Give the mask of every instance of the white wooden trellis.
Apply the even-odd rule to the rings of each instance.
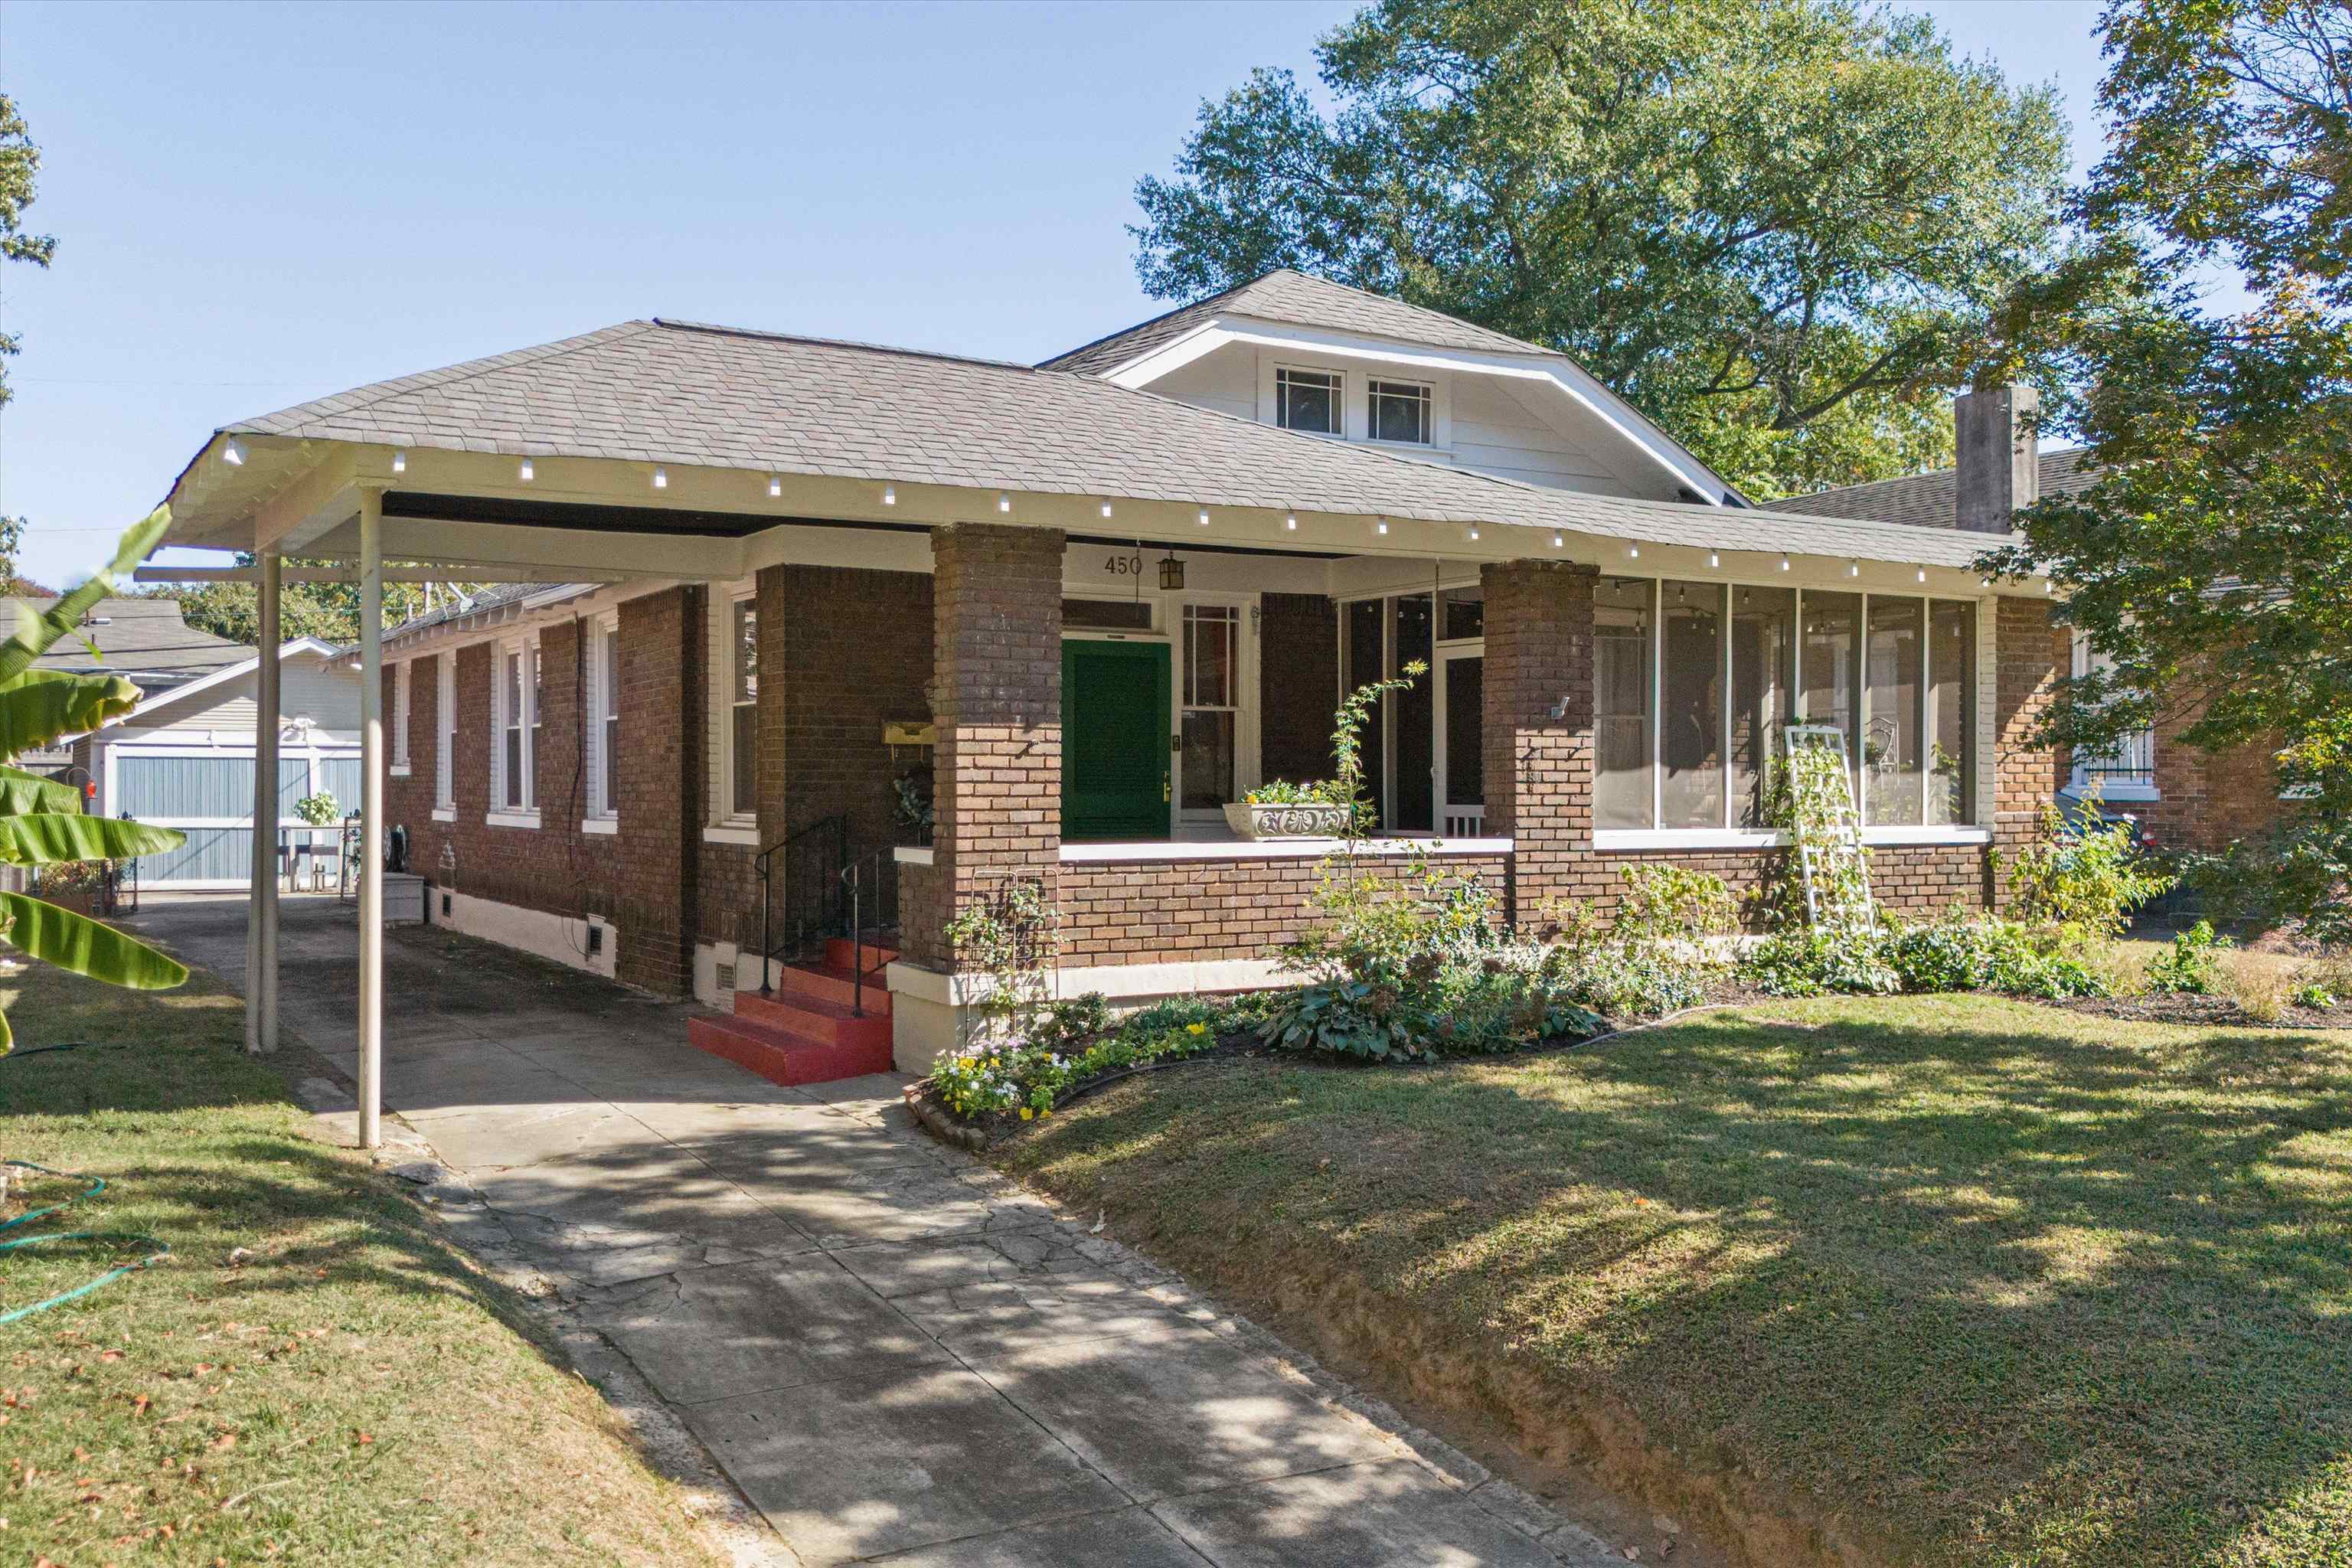
[[[1789,725],[1783,729],[1792,818],[1792,835],[1798,850],[1809,919],[1815,929],[1875,928],[1875,904],[1870,890],[1867,856],[1862,844],[1845,733],[1835,725]],[[1804,751],[1829,756],[1830,765],[1801,766],[1800,757]],[[1810,803],[1803,795],[1808,789],[1818,789],[1818,797]]]

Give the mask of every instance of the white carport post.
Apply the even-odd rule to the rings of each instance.
[[[381,1145],[381,1095],[383,821],[383,627],[382,491],[362,489],[359,523],[361,566],[359,617],[362,678],[361,699],[362,755],[359,900],[359,1147],[373,1150]]]
[[[260,552],[257,585],[257,643],[254,762],[255,778],[250,903],[248,916],[247,1047],[250,1053],[273,1053],[278,1047],[278,825],[280,816],[278,760],[281,717],[279,641],[281,557],[273,551]]]

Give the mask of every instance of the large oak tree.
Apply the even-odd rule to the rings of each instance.
[[[1947,395],[1975,359],[1990,310],[2054,255],[2066,139],[2050,91],[2013,88],[1992,66],[1957,58],[1930,23],[1831,0],[1381,0],[1320,42],[1325,103],[1286,71],[1264,70],[1204,109],[1170,177],[1140,181],[1138,272],[1155,296],[1189,300],[1286,266],[1435,308],[1570,353],[1742,487],[1767,497],[1885,477],[1946,460],[1951,447]]]

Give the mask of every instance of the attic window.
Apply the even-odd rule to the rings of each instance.
[[[1276,369],[1276,422],[1281,427],[1302,432],[1328,435],[1341,435],[1341,376],[1336,373]]]
[[[1374,380],[1370,384],[1370,419],[1372,440],[1424,445],[1433,443],[1431,387],[1423,384]]]

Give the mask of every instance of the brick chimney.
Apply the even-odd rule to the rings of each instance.
[[[2008,534],[2015,510],[2032,505],[2038,498],[2038,394],[2028,385],[2012,384],[1961,394],[1955,404],[1957,460],[1955,495],[1957,528],[1962,530]]]

